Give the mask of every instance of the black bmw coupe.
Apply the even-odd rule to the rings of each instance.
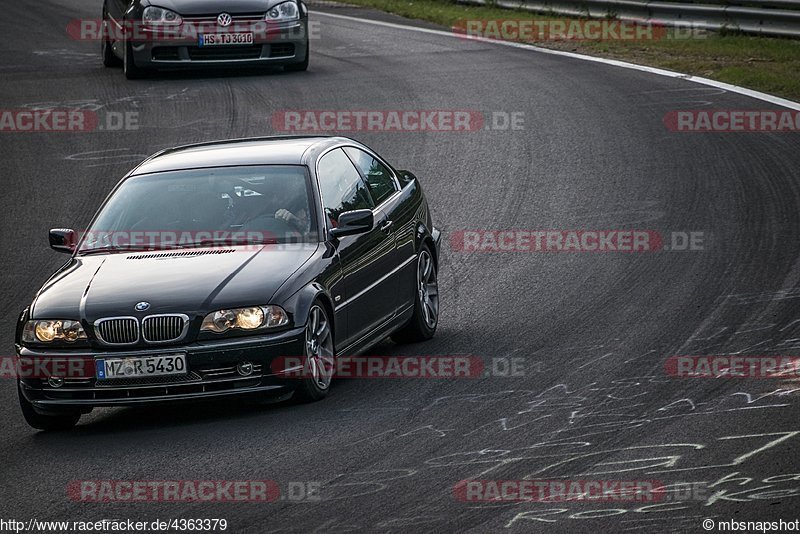
[[[212,142],[164,150],[141,163],[116,185],[86,230],[51,229],[50,247],[70,254],[70,259],[47,281],[18,319],[16,348],[21,370],[19,388],[21,409],[29,425],[44,430],[68,429],[93,408],[226,396],[292,394],[313,402],[329,393],[336,357],[361,353],[391,334],[398,343],[432,338],[438,324],[439,302],[437,278],[440,238],[418,179],[411,172],[395,170],[376,153],[356,141],[340,137],[281,137]],[[274,363],[295,356],[303,372]]]

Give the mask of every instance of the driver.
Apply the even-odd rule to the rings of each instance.
[[[285,186],[284,207],[277,210],[274,214],[275,218],[285,222],[301,233],[304,234],[310,231],[310,221],[309,214],[307,210],[307,202],[304,201],[305,197],[305,189],[302,184],[294,183],[287,183]]]
[[[309,231],[309,220],[307,211],[303,207],[294,213],[287,209],[281,208],[275,212],[275,218],[284,221],[300,232],[305,233]]]

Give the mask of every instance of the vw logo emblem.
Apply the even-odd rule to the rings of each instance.
[[[217,17],[217,21],[219,25],[220,26],[225,27],[229,26],[232,22],[232,16],[227,13],[222,13]]]
[[[144,302],[140,302],[135,305],[135,310],[140,311],[145,311],[149,309],[150,307],[150,303],[143,301]]]

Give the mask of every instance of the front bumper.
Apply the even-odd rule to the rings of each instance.
[[[42,360],[52,359],[61,361],[71,358],[91,361],[103,358],[138,357],[179,353],[186,354],[187,375],[138,378],[124,378],[99,381],[91,370],[92,376],[66,377],[60,387],[50,385],[47,378],[21,378],[20,393],[33,405],[34,409],[43,413],[80,409],[85,411],[94,407],[125,406],[264,393],[280,394],[291,391],[296,385],[296,381],[274,373],[271,366],[276,358],[301,355],[304,347],[304,327],[279,333],[261,336],[210,341],[200,341],[184,346],[155,348],[140,350],[104,352],[93,350],[75,351],[68,354],[33,350],[26,348],[19,349],[18,357]],[[242,362],[252,363],[252,373],[246,376],[239,373],[236,366]]]
[[[256,34],[254,43],[250,45],[199,46],[199,39],[148,40],[131,43],[135,65],[141,68],[161,68],[168,69],[248,66],[252,67],[261,66],[294,64],[304,61],[309,48],[308,29],[308,18],[271,28],[265,35]]]

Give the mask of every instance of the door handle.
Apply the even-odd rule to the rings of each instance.
[[[393,225],[393,221],[391,220],[386,220],[381,224],[380,229],[383,232],[388,233]]]

